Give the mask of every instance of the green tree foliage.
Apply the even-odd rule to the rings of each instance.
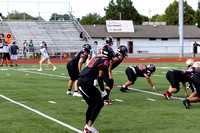
[[[69,20],[69,15],[68,14],[60,15],[62,14],[53,13],[50,18],[49,20],[59,20],[60,21]]]
[[[80,21],[81,24],[105,24],[105,17],[101,17],[99,14],[95,13],[91,14],[93,13],[90,13],[85,16],[83,17],[82,18]]]
[[[195,11],[194,23],[196,24],[197,22],[197,25],[200,29],[200,2],[198,2],[198,8],[196,12]]]
[[[23,19],[28,20],[37,20],[40,18],[38,17],[34,17],[26,13],[21,13],[15,10],[16,11],[12,11],[12,12],[8,14],[10,15],[5,18],[5,20],[6,18],[7,20],[9,16],[9,20],[10,19],[19,20],[25,20]],[[44,20],[42,18],[39,19]]]
[[[163,16],[163,20],[166,22],[167,22],[168,25],[178,25],[179,13],[179,2],[177,2],[176,0],[166,8],[165,13]],[[195,12],[192,8],[192,7],[187,4],[187,1],[184,1],[184,25],[193,25],[194,23],[194,19],[193,21]]]
[[[104,9],[106,12],[106,19],[108,20],[112,19],[110,20],[121,20],[119,19],[126,20],[133,20],[134,24],[141,24],[145,19],[145,21],[148,20],[148,17],[145,16],[141,16],[136,9],[135,9],[131,0],[116,0],[116,4],[114,1],[115,0],[111,0],[109,3],[108,7],[104,8]]]

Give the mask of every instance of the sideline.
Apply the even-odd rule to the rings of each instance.
[[[0,93],[0,97],[1,97],[13,103],[23,107],[27,109],[40,115],[46,118],[55,122],[68,128],[74,131],[79,133],[83,133],[83,132],[73,127],[58,120],[46,115],[45,114],[40,112],[25,105],[15,101],[1,94]]]

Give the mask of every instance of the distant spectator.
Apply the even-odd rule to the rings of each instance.
[[[3,67],[3,66],[4,60],[7,66],[6,58],[7,59],[8,59],[10,63],[11,68],[12,67],[12,63],[10,59],[10,48],[7,43],[6,41],[2,47],[0,47],[1,48],[3,48],[3,54],[4,52],[3,58],[1,62],[1,67]]]
[[[14,59],[15,61],[15,66],[17,66],[17,55],[19,51],[19,50],[18,46],[15,45],[15,42],[13,42],[13,45],[11,47],[11,57],[12,63]]]
[[[85,38],[83,31],[82,33],[81,31],[80,36],[81,40],[84,40]]]
[[[29,46],[29,51],[33,57],[34,51],[34,43],[32,41],[31,39],[28,46]]]
[[[193,55],[194,59],[195,57],[198,52],[198,46],[200,46],[198,43],[194,42],[193,47]]]
[[[25,58],[27,51],[28,53],[28,44],[26,40],[24,40],[23,47],[23,52]]]
[[[45,41],[42,42],[42,43],[45,49],[47,50],[47,45]]]

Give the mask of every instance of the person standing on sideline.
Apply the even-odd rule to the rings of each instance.
[[[11,68],[12,67],[12,63],[10,59],[10,49],[11,51],[10,45],[9,47],[6,41],[2,47],[0,47],[1,48],[3,48],[3,54],[4,52],[3,57],[3,58],[1,62],[1,67],[3,67],[4,60],[6,64],[7,67],[7,65],[6,59],[8,59],[10,63]]]
[[[15,61],[15,66],[17,66],[17,55],[19,51],[18,45],[17,47],[15,44],[15,42],[13,42],[13,45],[11,47],[11,56],[12,64],[14,59]]]
[[[194,59],[195,57],[198,52],[198,46],[200,46],[198,43],[194,42],[193,47],[193,55]]]
[[[82,68],[82,64],[85,63],[88,57],[88,55],[90,52],[91,46],[89,44],[85,44],[82,46],[82,50],[76,53],[74,57],[73,57],[71,61],[68,62],[67,67],[68,72],[70,77],[70,79],[68,83],[68,90],[66,94],[69,95],[73,95],[75,97],[81,97],[81,94],[78,93],[77,80],[79,76],[79,72],[80,73]],[[72,89],[71,91],[74,81],[75,83],[75,91],[73,94]]]
[[[27,51],[28,53],[28,47],[27,49],[28,45],[28,44],[26,40],[24,40],[23,45],[23,53],[25,58],[26,56]]]
[[[57,68],[50,62],[48,53],[47,52],[43,45],[44,44],[40,44],[40,45],[41,59],[39,63],[40,63],[40,69],[38,69],[38,71],[42,71],[42,64],[46,59],[47,61],[47,63],[53,67],[53,71],[55,71]]]
[[[93,124],[95,121],[102,108],[104,105],[103,98],[102,100],[101,94],[98,89],[94,86],[93,81],[97,78],[98,78],[98,82],[101,89],[104,89],[103,78],[104,74],[108,72],[108,68],[110,64],[110,60],[112,60],[114,53],[112,49],[109,45],[104,45],[102,48],[102,53],[98,56],[94,57],[81,72],[79,75],[78,82],[78,88],[80,91],[84,99],[88,105],[88,108],[86,114],[86,124],[84,128],[84,133],[100,133],[94,128]]]

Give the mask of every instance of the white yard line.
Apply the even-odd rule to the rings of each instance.
[[[23,107],[27,109],[40,115],[44,117],[57,123],[70,129],[74,131],[79,133],[83,133],[83,132],[73,127],[72,126],[62,122],[47,115],[45,115],[45,114],[38,111],[25,105],[15,101],[1,94],[0,93],[0,97],[1,97],[13,103]]]

